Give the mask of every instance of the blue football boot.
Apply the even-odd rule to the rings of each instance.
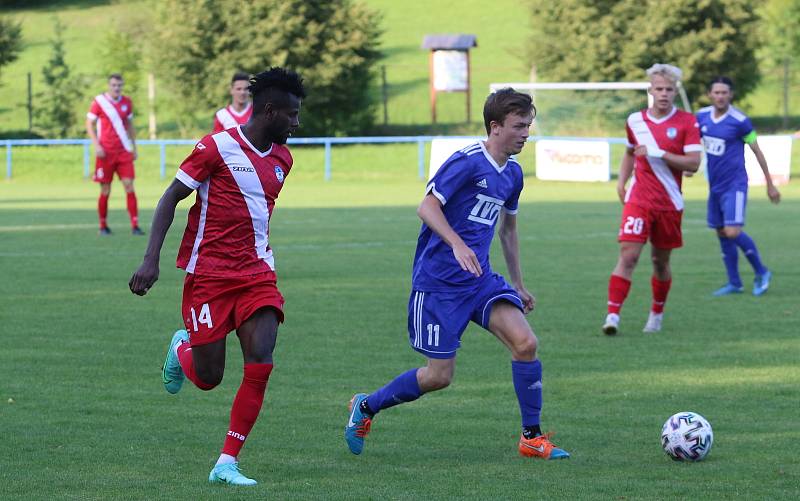
[[[239,486],[250,486],[257,485],[257,481],[244,476],[239,469],[238,462],[231,463],[216,465],[209,474],[209,483],[220,483]]]
[[[754,296],[759,296],[763,295],[767,291],[769,287],[772,274],[768,269],[764,274],[755,276],[753,291],[752,292]]]
[[[350,414],[348,422],[345,428],[345,440],[349,448],[350,452],[357,455],[361,453],[363,449],[365,437],[369,434],[371,426],[372,419],[360,410],[360,403],[367,398],[367,394],[363,393],[357,393],[352,398],[349,405]]]
[[[185,377],[177,356],[175,352],[175,348],[178,344],[189,341],[189,337],[186,330],[182,329],[175,332],[170,343],[162,370],[162,381],[167,392],[171,394],[175,394],[180,391],[182,385]]]

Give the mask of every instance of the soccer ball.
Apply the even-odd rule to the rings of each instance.
[[[713,442],[713,434],[712,427],[704,417],[694,412],[680,412],[670,417],[664,424],[662,428],[661,441],[663,450],[675,461],[699,461],[705,458],[711,449]]]

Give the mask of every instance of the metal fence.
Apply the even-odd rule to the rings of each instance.
[[[393,136],[373,137],[360,137],[289,138],[288,145],[324,145],[324,179],[329,181],[332,177],[331,149],[333,145],[381,144],[401,143],[417,143],[418,157],[418,175],[420,179],[426,179],[425,157],[426,151],[426,145],[435,139],[479,139],[472,136]],[[0,146],[4,145],[6,149],[6,179],[11,179],[13,172],[13,151],[15,147],[36,146],[83,146],[83,175],[86,179],[90,176],[91,150],[91,141],[87,139],[12,139],[0,141]],[[148,146],[158,146],[160,155],[160,174],[162,180],[166,178],[166,147],[180,145],[196,145],[196,140],[183,139],[145,140],[136,140],[137,145]],[[530,136],[528,142],[546,139],[555,140],[605,141],[614,144],[625,144],[625,138],[598,138],[558,137]]]

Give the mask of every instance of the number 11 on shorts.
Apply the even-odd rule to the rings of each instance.
[[[439,338],[440,326],[437,324],[427,324],[428,340],[428,346],[439,346]]]
[[[194,307],[191,308],[191,312],[193,328],[193,332],[198,332],[198,323],[206,325],[209,329],[213,328],[213,323],[210,312],[210,308],[207,302],[201,306],[199,316],[197,315]]]

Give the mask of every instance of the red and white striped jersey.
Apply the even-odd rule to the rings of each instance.
[[[246,108],[241,112],[237,112],[229,105],[217,111],[215,115],[212,134],[243,124],[247,123],[252,113],[252,103],[248,102]]]
[[[246,138],[239,127],[205,136],[181,165],[176,175],[179,181],[197,191],[197,200],[189,212],[187,224],[177,258],[177,266],[192,274],[220,277],[238,277],[275,270],[272,250],[269,245],[269,223],[277,197],[292,166],[292,157],[285,145],[273,144],[267,152],[258,151]]]
[[[691,113],[673,108],[671,113],[659,119],[652,117],[646,109],[632,113],[627,120],[626,127],[628,146],[646,145],[658,148],[671,153],[681,155],[691,152],[702,152],[699,128],[695,116]],[[682,172],[669,167],[663,158],[643,156],[635,158],[634,175],[624,201],[655,210],[683,210],[684,205],[681,188],[682,184]]]
[[[95,97],[86,118],[96,120],[97,134],[100,145],[106,150],[113,152],[122,150],[133,151],[133,144],[127,133],[128,124],[133,117],[133,109],[132,102],[128,96],[122,96],[116,101],[104,93]]]

